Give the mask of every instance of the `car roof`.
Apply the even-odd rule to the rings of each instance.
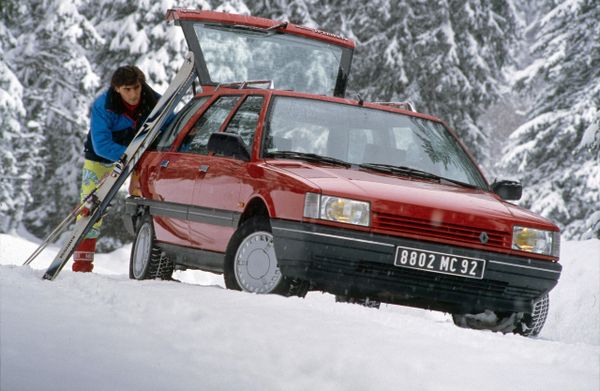
[[[256,94],[308,99],[344,104],[353,106],[403,114],[429,120],[447,125],[443,120],[438,117],[400,107],[406,102],[398,102],[398,104],[383,103],[363,101],[352,99],[306,93],[300,92],[248,86],[240,87],[242,86],[233,87],[230,85],[218,85],[216,86],[210,85],[208,86],[203,86],[203,91],[196,95],[211,95],[217,93],[220,95]]]

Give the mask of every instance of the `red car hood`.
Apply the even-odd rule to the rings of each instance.
[[[305,179],[319,187],[324,194],[369,201],[375,219],[384,215],[399,216],[437,226],[445,225],[470,227],[485,230],[500,231],[512,235],[512,227],[516,224],[550,230],[559,230],[556,226],[549,221],[533,213],[504,201],[494,194],[486,191],[458,186],[453,184],[442,184],[425,180],[396,176],[364,170],[357,170],[327,166],[317,166],[304,163],[293,164],[274,165]]]

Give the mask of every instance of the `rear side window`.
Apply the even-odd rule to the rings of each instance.
[[[207,146],[209,138],[212,133],[217,132],[222,124],[238,101],[239,96],[225,96],[220,98],[208,108],[204,114],[198,119],[183,141],[178,151],[201,154],[208,154]]]
[[[227,128],[225,131],[229,133],[239,134],[247,147],[251,147],[263,102],[263,96],[249,96],[239,108],[229,123]]]
[[[174,141],[193,115],[208,99],[208,97],[201,97],[203,98],[195,99],[188,104],[178,113],[175,116],[160,136],[156,145],[156,150],[163,151],[169,149]]]

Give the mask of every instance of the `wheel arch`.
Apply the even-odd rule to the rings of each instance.
[[[246,221],[253,217],[258,216],[262,216],[266,218],[266,219],[270,219],[271,214],[266,202],[261,196],[256,196],[250,200],[247,204],[242,214],[238,223],[238,228]]]
[[[132,222],[133,224],[133,228],[137,231],[145,215],[151,216],[150,211],[150,207],[147,205],[137,205],[135,211],[136,212],[131,215]],[[152,220],[154,226],[154,222],[152,218]]]

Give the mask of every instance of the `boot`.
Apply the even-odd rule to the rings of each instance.
[[[75,250],[73,257],[72,272],[91,272],[93,269],[93,261],[95,252],[96,244],[96,239],[84,238],[79,244]]]

